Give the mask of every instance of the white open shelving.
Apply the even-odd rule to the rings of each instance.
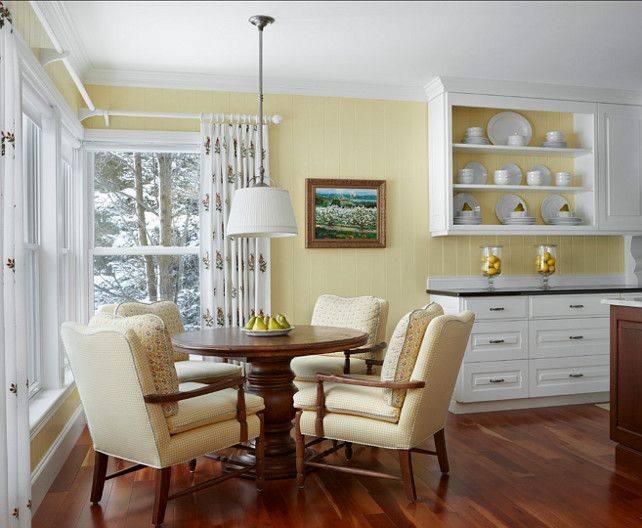
[[[580,193],[593,192],[592,188],[582,187],[546,186],[512,185],[480,184],[453,184],[454,191],[468,191],[491,192],[508,192],[510,191],[520,193],[527,192],[541,192],[566,193]]]
[[[543,156],[558,155],[562,157],[574,158],[583,156],[592,155],[593,150],[585,148],[556,148],[529,146],[490,145],[480,145],[460,143],[456,143],[452,145],[453,151],[486,154],[503,154],[525,156]]]

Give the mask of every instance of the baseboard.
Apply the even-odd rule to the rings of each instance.
[[[58,436],[34,470],[31,476],[31,489],[32,513],[35,513],[47,492],[67,459],[84,428],[86,421],[82,405],[79,405]]]
[[[551,407],[568,405],[589,404],[609,402],[610,394],[608,391],[595,393],[545,397],[529,398],[483,402],[461,403],[451,400],[449,411],[455,414],[462,414],[486,412],[493,412],[533,408]]]

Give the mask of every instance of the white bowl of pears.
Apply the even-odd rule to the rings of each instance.
[[[265,315],[261,312],[257,315],[252,317],[242,329],[243,333],[249,336],[256,337],[273,337],[286,335],[294,329],[294,326],[290,325],[285,315],[281,313],[277,315]]]

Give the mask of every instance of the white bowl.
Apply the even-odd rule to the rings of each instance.
[[[459,183],[464,184],[472,184],[474,181],[474,170],[469,168],[462,168],[459,172]]]
[[[525,138],[519,134],[514,134],[508,137],[508,145],[513,146],[523,146],[525,143]]]
[[[555,182],[557,186],[570,186],[571,184],[571,180],[572,178],[570,173],[568,172],[559,172],[555,173]]]
[[[543,180],[542,175],[540,171],[530,171],[528,172],[527,173],[527,184],[530,186],[541,186],[543,182]]]
[[[568,211],[559,211],[557,216],[561,218],[568,218],[572,217],[572,212]]]
[[[499,169],[494,171],[494,183],[498,185],[508,185],[510,180],[510,174],[508,170],[504,169]]]
[[[510,217],[513,218],[522,218],[527,216],[527,212],[525,211],[511,211],[510,213]]]
[[[466,210],[462,210],[461,212],[461,216],[464,217],[474,217],[475,215],[475,211],[471,210],[470,211]]]
[[[548,131],[550,132],[546,132],[546,137],[548,141],[554,141],[563,140],[564,136],[562,132],[560,131]]]
[[[466,135],[469,137],[482,137],[483,135],[483,128],[481,127],[469,127],[468,129],[467,127]]]

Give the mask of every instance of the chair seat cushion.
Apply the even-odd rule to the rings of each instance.
[[[324,383],[325,397],[325,405],[327,412],[332,413],[360,416],[386,422],[397,423],[399,419],[400,409],[387,404],[384,398],[384,394],[382,388],[328,383]],[[300,389],[294,396],[294,406],[301,409],[316,411],[316,385]]]
[[[243,374],[240,366],[235,364],[204,361],[191,361],[178,361],[174,363],[179,383],[190,382],[210,383],[224,377]]]
[[[237,412],[237,390],[230,388],[201,396],[180,401],[177,414],[166,419],[170,435],[176,434],[207,425],[234,419]],[[245,392],[246,414],[251,416],[264,409],[264,403],[262,397]],[[188,391],[207,386],[200,383],[189,382],[180,384],[180,391]]]
[[[312,355],[294,358],[291,363],[291,367],[295,375],[296,381],[316,382],[316,373],[331,374],[343,374],[344,358],[334,357],[327,355]],[[366,364],[364,360],[356,359],[350,359],[350,374],[367,374],[367,369]]]

